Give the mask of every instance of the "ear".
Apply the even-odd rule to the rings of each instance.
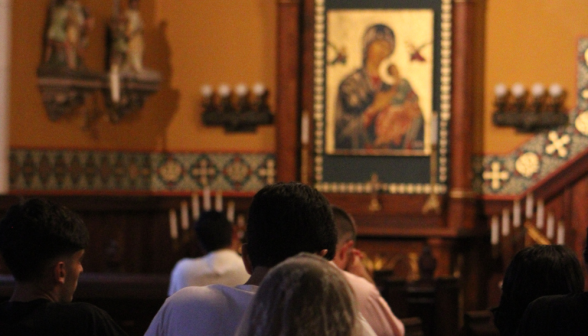
[[[350,256],[353,249],[354,244],[354,240],[348,240],[340,245],[337,250],[334,258],[334,262],[342,269],[346,270],[349,265],[351,259]]]
[[[253,268],[253,267],[250,260],[248,252],[248,247],[247,243],[243,243],[241,247],[242,257],[246,271],[250,274],[252,274]]]
[[[324,257],[328,252],[328,250],[326,249],[325,249],[321,250],[321,251],[317,253],[320,257]]]
[[[58,261],[53,267],[53,279],[56,283],[63,284],[64,284],[65,280],[66,272],[66,266],[64,261]]]
[[[338,257],[342,260],[346,260],[348,256],[354,245],[354,241],[352,240],[348,240],[348,241],[342,244],[340,248],[337,252]]]

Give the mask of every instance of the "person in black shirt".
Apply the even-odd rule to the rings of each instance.
[[[550,335],[583,336],[588,335],[588,292],[574,293],[566,295],[557,295],[545,296],[537,299],[529,304],[521,320],[517,336],[534,335],[532,336]],[[584,262],[588,267],[588,246],[586,246],[583,254]]]
[[[37,336],[70,335],[82,336],[87,335],[127,335],[105,311],[87,303],[71,303],[77,286],[79,275],[83,270],[82,261],[89,239],[88,231],[80,217],[68,209],[41,199],[32,199],[20,204],[12,206],[0,223],[0,253],[15,279],[15,289],[9,301],[0,304],[0,335],[33,335]]]

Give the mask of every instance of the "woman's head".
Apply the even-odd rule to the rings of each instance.
[[[363,38],[363,62],[364,66],[368,62],[373,62],[377,65],[394,52],[395,48],[395,34],[388,26],[381,24],[377,24],[369,27],[366,31]]]
[[[355,335],[359,323],[357,319],[357,310],[353,293],[341,272],[323,258],[307,253],[301,253],[282,262],[270,271],[261,284],[239,330],[238,335],[258,336],[265,335],[319,335],[350,336]]]
[[[514,334],[525,309],[528,304],[541,296],[554,295],[582,292],[584,285],[584,278],[581,266],[575,254],[568,248],[562,245],[536,245],[522,250],[517,253],[506,270],[502,287],[502,294],[500,304],[495,310],[495,323],[501,331],[501,335]]]

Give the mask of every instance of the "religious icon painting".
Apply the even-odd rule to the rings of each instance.
[[[315,0],[314,23],[314,125],[315,179],[319,188],[325,190],[336,184],[340,186],[368,181],[375,172],[391,190],[398,190],[401,185],[410,185],[416,193],[425,193],[431,178],[431,167],[435,167],[436,183],[445,185],[447,174],[448,127],[451,107],[451,29],[452,21],[451,0]],[[438,152],[433,153],[433,145],[437,145]],[[431,154],[436,156],[432,165]]]
[[[422,155],[429,152],[429,128],[432,111],[433,61],[433,25],[434,13],[432,9],[378,9],[360,10],[330,10],[327,15],[327,43],[329,47],[326,70],[326,153],[332,154],[381,155]]]

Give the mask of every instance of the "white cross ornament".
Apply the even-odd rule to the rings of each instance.
[[[483,172],[483,180],[491,180],[491,189],[495,190],[499,189],[502,181],[507,181],[510,177],[509,171],[503,171],[500,166],[500,162],[494,161],[491,165],[491,170]]]
[[[545,150],[547,154],[553,154],[557,151],[558,155],[562,158],[568,156],[568,149],[565,147],[570,143],[571,139],[569,135],[565,134],[560,138],[555,130],[548,133],[548,139],[552,142],[550,145],[546,146]]]
[[[259,169],[259,173],[258,173],[261,177],[265,177],[268,184],[273,184],[275,181],[276,170],[275,167],[275,161],[273,160],[268,160],[266,166],[266,168],[263,168]]]
[[[199,167],[194,167],[191,172],[193,176],[195,176],[199,178],[201,185],[209,185],[209,177],[214,177],[216,174],[216,170],[211,166],[209,166],[209,161],[205,159],[204,159],[199,162]]]

